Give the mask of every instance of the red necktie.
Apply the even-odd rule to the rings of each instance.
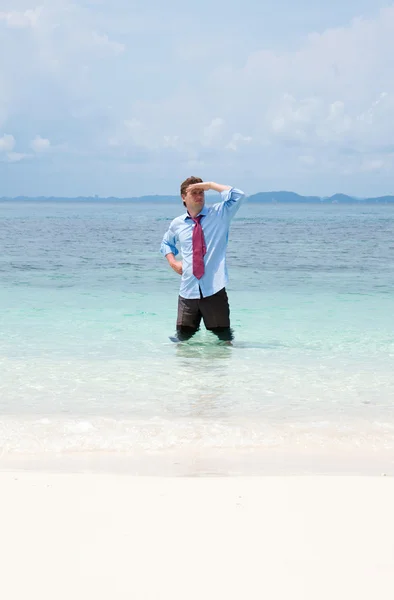
[[[203,215],[200,215],[195,218],[191,217],[195,224],[193,230],[192,238],[193,252],[193,273],[198,280],[203,276],[204,272],[204,257],[206,253],[206,247],[205,243],[203,230],[200,221]]]

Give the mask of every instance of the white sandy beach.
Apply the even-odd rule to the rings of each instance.
[[[390,477],[219,477],[212,478],[134,477],[124,475],[70,474],[51,474],[27,472],[5,472],[0,474],[1,497],[0,526],[0,598],[6,600],[76,600],[225,599],[229,598],[309,600],[392,599],[394,595],[394,479]]]

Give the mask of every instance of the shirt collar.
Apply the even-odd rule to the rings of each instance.
[[[197,216],[206,216],[208,213],[209,209],[205,204],[203,208]],[[187,211],[183,216],[183,217],[185,221],[189,218],[191,218]]]

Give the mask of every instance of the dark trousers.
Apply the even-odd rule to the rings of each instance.
[[[231,341],[233,338],[233,333],[230,327],[230,312],[227,293],[224,288],[215,294],[204,298],[202,296],[198,299],[187,299],[179,296],[178,301],[178,309],[177,322],[176,326],[178,339],[182,341],[190,339],[199,329],[202,318],[206,329],[216,334],[221,341]]]

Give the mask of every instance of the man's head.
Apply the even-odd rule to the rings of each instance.
[[[180,187],[180,191],[184,206],[186,207],[189,212],[199,212],[204,207],[205,201],[205,197],[204,190],[195,189],[191,190],[188,189],[190,185],[203,182],[202,178],[191,176],[182,183]]]

